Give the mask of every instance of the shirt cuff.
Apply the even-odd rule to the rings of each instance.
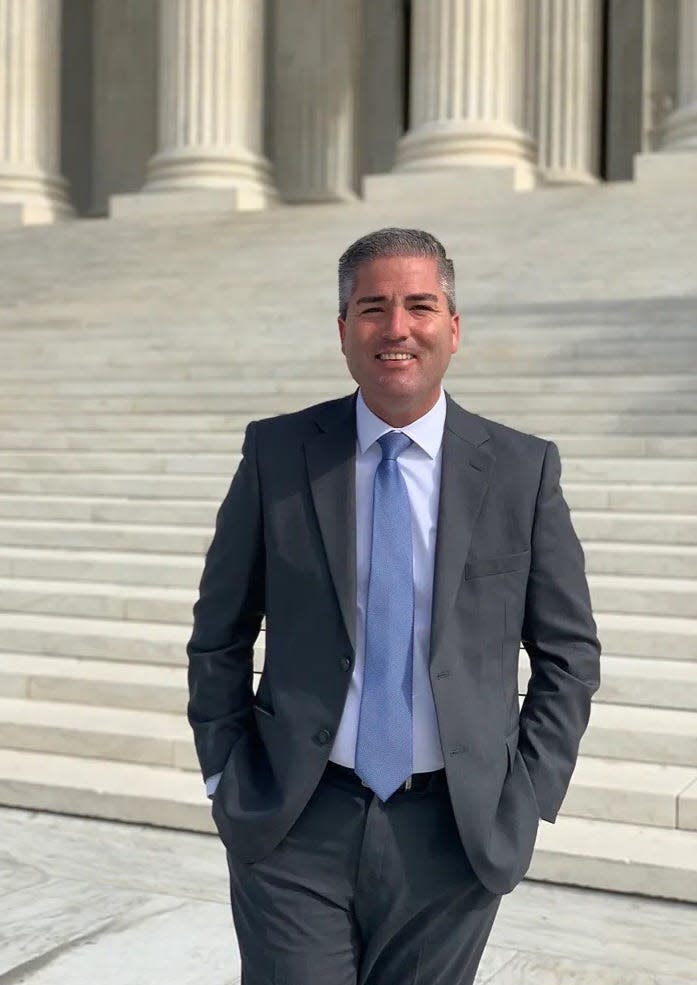
[[[222,776],[222,771],[207,778],[205,782],[206,793],[209,799],[212,799],[216,789],[221,776]]]

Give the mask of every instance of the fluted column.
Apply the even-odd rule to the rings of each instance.
[[[274,76],[274,120],[273,137],[276,174],[280,194],[286,201],[338,201],[354,198],[356,178],[356,130],[361,0],[282,0],[276,6]]]
[[[264,56],[264,0],[160,0],[160,26],[158,150],[148,164],[145,191],[176,192],[236,190],[242,208],[263,207],[272,195],[270,166],[263,154]]]
[[[0,205],[16,206],[19,221],[30,223],[49,222],[71,214],[67,193],[67,183],[60,175],[60,0],[0,0]]]
[[[410,129],[398,145],[396,170],[428,170],[472,165],[484,167],[514,166],[534,176],[536,152],[533,139],[528,130],[529,24],[532,10],[527,0],[413,0]]]
[[[599,160],[601,57],[601,0],[539,0],[539,130],[538,135],[540,168],[545,181],[551,183],[594,183],[597,179]]]
[[[697,151],[697,0],[680,0],[678,10],[678,67],[677,108],[667,119],[663,133],[662,148],[671,151]]]

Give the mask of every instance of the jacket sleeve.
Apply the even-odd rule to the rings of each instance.
[[[189,699],[187,711],[204,780],[222,771],[234,744],[252,726],[253,676],[253,647],[259,633],[265,607],[263,518],[257,462],[255,421],[246,427],[241,460],[217,515],[214,535],[207,552],[199,587],[199,597],[193,608],[193,630],[187,646]]]
[[[532,535],[531,561],[521,638],[530,660],[531,676],[520,714],[519,747],[532,781],[542,819],[554,822],[567,790],[576,762],[580,741],[589,721],[592,696],[599,687],[601,645],[598,639],[585,572],[584,552],[574,530],[560,483],[561,465],[558,447],[550,440],[546,448],[538,491]]]

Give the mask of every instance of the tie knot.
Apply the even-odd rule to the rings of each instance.
[[[404,433],[393,430],[382,435],[378,440],[381,447],[383,460],[396,460],[403,451],[412,443],[412,439]]]

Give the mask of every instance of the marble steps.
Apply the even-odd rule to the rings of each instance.
[[[76,431],[50,431],[43,433],[37,430],[6,430],[0,436],[0,455],[64,455],[149,454],[156,462],[161,454],[226,455],[240,452],[244,435],[243,430],[220,430],[203,433],[189,432],[117,431],[104,433],[86,430]],[[566,457],[603,456],[660,458],[697,458],[697,435],[610,435],[579,432],[573,435],[556,434],[545,430],[543,437],[557,441],[563,462]],[[10,458],[9,467],[14,468]]]
[[[191,772],[195,777],[201,800],[205,802],[203,786],[185,712],[176,715],[138,710],[102,708],[64,702],[0,698],[2,748],[44,755],[49,762],[54,755],[102,761],[104,776],[109,776],[112,762],[131,767],[136,776],[144,766]],[[697,831],[697,764],[683,766],[593,757],[582,753],[578,759],[571,785],[562,809],[564,815],[587,817]]]
[[[583,543],[587,573],[592,574],[685,579],[694,580],[697,561],[697,552],[692,545],[644,544],[614,541],[592,541]]]
[[[573,508],[573,504],[569,504],[573,511],[572,519],[577,535],[583,544],[601,540],[609,540],[621,542],[664,545],[697,545],[697,511],[679,514],[659,514],[650,512],[642,513],[637,511],[623,512],[616,510],[594,510]]]
[[[666,486],[657,484],[636,485],[632,484],[578,483],[563,481],[564,496],[574,513],[581,510],[644,514],[648,513],[665,515],[680,514],[695,515],[694,504],[697,500],[697,485]],[[39,495],[10,491],[0,492],[0,518],[20,518],[39,517],[43,514],[54,520],[127,522],[134,518],[134,498],[127,496],[89,494],[84,490],[77,495],[50,493]],[[140,498],[136,503],[138,522],[160,523],[164,516],[180,522],[193,525],[210,524],[212,530],[215,516],[221,500],[210,494],[198,497]]]
[[[601,659],[601,685],[593,701],[618,705],[633,705],[671,710],[685,710],[697,712],[697,663],[689,661],[641,658],[610,654],[603,651]],[[519,666],[519,692],[524,695],[530,674],[529,658],[526,651],[521,647]]]
[[[316,362],[293,360],[291,353],[285,363],[272,363],[274,373],[265,373],[266,365],[251,353],[243,363],[236,354],[232,362],[248,367],[246,374],[235,374],[233,384],[230,380],[230,352],[192,354],[189,365],[183,360],[175,366],[157,356],[150,359],[133,354],[135,363],[118,367],[109,361],[80,365],[79,359],[64,367],[52,365],[43,369],[15,369],[14,373],[0,372],[1,392],[12,395],[91,397],[96,395],[173,394],[202,395],[220,392],[258,396],[292,394],[321,398],[351,384],[338,349],[316,352]],[[526,393],[532,388],[544,388],[549,394],[570,392],[593,398],[600,390],[639,396],[691,391],[696,374],[684,370],[694,350],[691,340],[661,344],[631,342],[634,353],[617,368],[616,359],[601,342],[596,353],[570,353],[568,343],[527,345],[519,340],[504,342],[485,340],[473,345],[466,344],[444,383],[447,390],[480,394]],[[318,375],[317,364],[320,360],[328,366]],[[579,374],[571,371],[578,364]]]
[[[43,519],[55,522],[90,522],[123,524],[137,519],[139,524],[156,527],[164,521],[169,525],[201,527],[208,527],[212,536],[220,501],[211,497],[198,499],[162,498],[142,499],[136,503],[128,497],[104,496],[70,496],[48,495],[35,496],[23,494],[0,493],[0,521],[10,520]]]
[[[679,830],[594,819],[559,816],[555,824],[541,823],[531,866],[527,874],[529,879],[693,902],[697,902],[697,834],[691,830]]]
[[[95,349],[93,361],[59,364],[59,351],[52,354],[48,366],[26,365],[15,355],[17,365],[7,364],[0,366],[0,385],[5,393],[43,392],[48,387],[57,395],[68,393],[115,393],[147,390],[154,393],[188,390],[206,393],[223,385],[226,393],[230,387],[229,351],[222,351],[216,355],[207,350],[169,360],[161,353],[139,352],[123,364]],[[468,353],[478,354],[480,343],[466,344],[463,359],[469,363],[466,372],[461,365],[451,366],[444,383],[448,391],[462,395],[525,392],[535,385],[551,393],[571,392],[592,397],[599,389],[641,394],[690,390],[694,386],[695,373],[683,370],[677,373],[627,372],[610,373],[604,370],[587,373],[548,372],[548,365],[543,361],[532,374],[518,372],[517,358],[511,360],[510,374],[505,375],[499,362],[496,372],[471,372]],[[252,353],[245,362],[235,359],[234,393],[301,393],[308,396],[354,386],[341,359],[327,360],[338,353],[333,350],[319,353],[313,361],[293,353],[283,362],[260,361],[258,352]],[[321,376],[317,376],[317,357],[325,360]],[[89,368],[89,380],[85,380],[85,370]]]
[[[178,663],[178,649],[185,634],[190,631],[190,617],[180,624],[143,620],[95,619],[45,614],[33,610],[25,612],[0,612],[3,645],[24,652],[51,652],[117,660],[124,640],[128,640],[130,651],[139,662],[147,661],[151,653],[156,663]],[[645,658],[697,661],[697,623],[694,619],[660,615],[647,615],[595,611],[596,621],[605,652]],[[196,597],[192,591],[191,606]]]
[[[93,549],[137,549],[140,540],[142,549],[178,553],[203,551],[211,540],[218,506],[210,505],[202,524],[191,523],[191,510],[185,507],[183,521],[176,506],[167,512],[161,501],[150,503],[151,512],[160,504],[159,523],[142,514],[140,507],[131,506],[130,517],[126,508],[121,510],[122,518],[95,517],[85,520],[56,518],[51,510],[39,509],[34,516],[4,516],[0,507],[0,544],[6,545],[83,547]],[[573,521],[576,532],[582,543],[587,544],[612,538],[614,543],[655,543],[658,547],[675,546],[697,547],[697,514],[665,514],[573,509]]]
[[[126,662],[129,654],[124,654],[124,660],[61,656],[50,652],[38,653],[4,650],[0,670],[0,695],[7,697],[33,697],[41,699],[176,713],[187,705],[186,661],[176,665]],[[655,661],[604,655],[601,687],[594,699],[596,703],[604,703],[697,712],[697,665],[684,661]],[[530,672],[528,655],[521,649],[519,672],[519,691],[525,693]],[[263,635],[255,649],[256,675],[260,673],[264,659]]]
[[[697,661],[697,623],[694,619],[659,615],[640,615],[636,613],[620,613],[595,611],[595,616],[599,636],[605,652],[645,658]]]
[[[220,454],[121,452],[25,452],[0,452],[0,491],[40,491],[36,484],[43,480],[43,488],[51,492],[65,492],[67,488],[89,492],[99,487],[98,482],[117,483],[128,477],[157,479],[170,484],[169,495],[173,495],[171,487],[181,481],[181,488],[198,488],[198,495],[215,495],[215,489],[228,482],[239,464],[240,456],[238,451]],[[670,487],[697,483],[697,459],[683,458],[658,458],[567,456],[562,459],[562,482],[648,483]],[[66,483],[66,475],[78,475],[80,482]],[[31,479],[30,483],[22,481],[25,474]],[[56,488],[51,485],[53,481],[63,484]],[[188,485],[197,479],[198,486]]]
[[[191,731],[184,713],[176,714],[33,699],[0,698],[0,747],[80,757],[84,756],[127,763],[138,763],[192,770],[199,769]]]
[[[12,577],[4,577],[2,559],[0,555],[0,610],[98,618],[143,619],[147,621],[185,623],[191,621],[192,607],[197,598],[198,580],[189,587],[145,585],[134,572],[133,579],[100,581],[93,576],[88,580],[71,578],[69,570],[64,577],[47,577],[40,569],[43,557],[37,559],[36,570],[26,577],[15,571]],[[653,578],[595,575],[590,570],[587,574],[595,613],[636,614],[646,616],[689,618],[697,618],[697,579]],[[200,577],[200,570],[191,566],[191,573]]]
[[[40,447],[38,442],[47,442],[49,447],[61,447],[64,442],[63,434],[84,435],[89,448],[93,448],[99,435],[106,440],[128,439],[129,434],[136,433],[138,441],[151,437],[153,445],[161,438],[172,434],[187,437],[195,435],[242,433],[249,420],[257,416],[242,410],[225,414],[194,411],[184,415],[174,413],[111,413],[105,412],[83,413],[72,411],[49,415],[29,408],[21,413],[0,410],[0,434],[29,434],[32,447]],[[697,432],[697,413],[663,412],[652,413],[641,407],[604,413],[586,406],[575,411],[557,412],[552,415],[511,409],[497,413],[494,419],[530,433],[552,437],[557,434],[575,438],[580,434],[606,437],[635,436],[648,440],[655,438],[694,437]],[[473,411],[471,391],[464,390],[460,393],[451,391],[454,398]],[[351,393],[351,388],[347,385],[340,393]]]
[[[200,499],[210,497],[221,501],[229,485],[237,463],[230,462],[225,475],[157,474],[152,472],[142,473],[103,473],[7,471],[0,471],[0,492],[47,494],[129,496],[134,502],[135,509],[141,501],[163,498],[175,498]]]
[[[146,590],[156,588],[186,588],[194,604],[203,565],[203,556],[135,551],[97,551],[44,547],[36,548],[0,546],[0,577],[16,579],[46,579],[66,581],[105,583],[129,587],[136,593],[141,586]]]
[[[581,741],[580,751],[583,755],[666,765],[697,766],[697,712],[667,708],[645,707],[594,702],[588,727]]]
[[[95,620],[107,619],[191,625],[193,606],[198,596],[197,587],[165,587],[158,585],[90,581],[52,580],[39,577],[22,578],[15,576],[11,578],[0,577],[0,609],[6,612],[84,618]]]
[[[48,520],[0,519],[0,542],[3,546],[46,547],[56,547],[110,551],[151,551],[157,553],[194,554],[202,556],[210,544],[212,533],[209,525],[197,526],[164,524],[154,525],[131,523],[64,522]]]
[[[102,396],[98,394],[53,396],[50,390],[47,394],[29,394],[25,391],[14,395],[0,394],[0,413],[22,414],[26,412],[61,415],[65,413],[175,413],[196,412],[234,414],[252,417],[268,416],[301,409],[311,403],[342,396],[354,389],[345,382],[323,394],[312,393],[284,394],[238,394],[230,387],[216,394],[210,386],[201,394],[174,392],[170,395],[143,393],[144,387],[130,395]],[[572,392],[551,393],[535,388],[520,393],[470,394],[466,406],[475,412],[495,419],[502,414],[548,414],[582,412],[590,400]],[[627,413],[633,410],[646,413],[648,407],[658,413],[685,413],[693,415],[697,410],[697,395],[692,388],[668,393],[619,393],[599,388],[591,395],[594,411]],[[683,363],[688,356],[681,356],[675,360]]]

